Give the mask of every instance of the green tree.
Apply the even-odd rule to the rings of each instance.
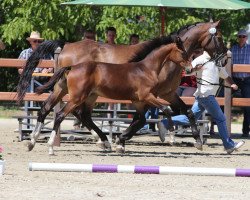
[[[107,26],[114,26],[117,30],[117,43],[124,44],[128,44],[129,34],[136,33],[140,35],[141,40],[147,40],[159,36],[161,24],[160,13],[160,9],[151,7],[132,7],[110,6],[95,6],[73,5],[69,6],[60,4],[66,0],[0,0],[0,37],[7,45],[6,51],[0,52],[0,57],[12,58],[16,58],[22,50],[28,47],[28,43],[24,38],[28,37],[31,31],[36,30],[40,32],[45,39],[60,39],[71,42],[76,41],[81,39],[84,30],[89,28],[97,31],[98,40],[105,41],[105,30]],[[185,25],[201,21],[209,21],[211,18],[215,20],[222,19],[221,28],[226,42],[235,42],[235,36],[238,30],[245,27],[249,23],[250,15],[250,10],[231,11],[204,9],[192,9],[166,8],[165,13],[165,33],[168,34],[179,29]],[[6,84],[0,86],[0,91],[14,90],[18,77],[17,73],[15,69],[0,68],[0,76],[7,80]]]

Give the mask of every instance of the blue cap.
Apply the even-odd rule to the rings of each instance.
[[[239,36],[243,35],[241,36],[247,36],[248,35],[245,29],[243,29],[239,31],[237,35]]]

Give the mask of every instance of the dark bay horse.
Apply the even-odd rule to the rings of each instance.
[[[159,46],[165,43],[158,41],[168,41],[161,39],[156,41],[149,41],[142,43],[140,47],[136,45],[132,46],[112,46],[105,44],[100,44],[92,46],[87,44],[93,43],[90,41],[80,43],[84,46],[79,49],[79,51],[73,50],[71,55],[69,48],[66,48],[67,44],[65,46],[62,52],[64,52],[65,58],[60,55],[59,57],[60,63],[64,60],[73,65],[76,63],[74,59],[70,59],[70,57],[75,58],[80,57],[79,52],[83,53],[82,58],[85,57],[87,61],[91,58],[98,61],[121,63],[124,62],[138,61],[145,57],[147,53],[158,46]],[[202,48],[208,52],[213,57],[217,54],[225,52],[225,48],[222,39],[221,33],[217,30],[216,33],[210,33],[210,28],[216,28],[219,24],[219,22],[212,23],[211,21],[207,23],[200,23],[188,26],[181,29],[177,32],[185,42],[183,43],[189,57],[196,49]],[[161,69],[164,70],[160,74],[160,83],[158,86],[158,95],[162,98],[170,102],[173,106],[181,108],[184,114],[188,114],[192,127],[191,125],[195,137],[198,141],[198,133],[194,118],[191,113],[187,113],[187,108],[183,101],[174,93],[179,84],[179,81],[171,82],[171,78],[175,76],[180,76],[181,69],[172,62],[166,62],[169,67],[170,71],[164,71],[165,68]],[[28,146],[29,150],[33,148],[36,140],[39,135],[42,125],[43,127],[44,120],[47,115],[54,106],[67,92],[67,88],[66,79],[62,78],[56,86],[56,89],[45,103],[38,115],[38,122],[31,136],[32,138]],[[21,91],[24,87],[25,80],[29,80],[29,73],[35,68],[34,63],[38,63],[42,53],[46,52],[45,47],[41,45],[38,49],[40,48],[40,51],[31,56],[26,65],[23,76],[20,80],[20,89]],[[131,127],[122,134],[120,138],[122,144],[124,144],[126,139],[129,139],[139,128],[143,122],[143,116],[136,116]],[[50,49],[54,49],[58,45],[51,45]],[[85,46],[89,48],[83,52],[81,50]],[[106,57],[102,55],[108,55],[109,52],[111,55]],[[166,90],[166,85],[170,86]],[[172,40],[171,36],[168,40]],[[119,57],[123,54],[123,58]],[[123,61],[117,60],[118,58]],[[68,44],[69,46],[74,44]]]
[[[84,104],[84,112],[90,116],[90,121],[88,117],[84,119],[93,127],[98,128],[97,132],[101,130],[93,123],[91,116],[92,109],[98,96],[120,100],[131,100],[139,115],[144,115],[146,106],[153,106],[161,109],[171,121],[171,116],[169,112],[157,99],[157,86],[159,82],[158,78],[163,67],[168,68],[165,64],[168,60],[172,62],[182,69],[185,66],[190,66],[187,55],[180,41],[177,44],[173,43],[168,45],[164,45],[158,49],[151,52],[146,58],[139,62],[135,62],[123,64],[111,64],[91,61],[82,63],[72,68],[67,73],[67,83],[69,96],[69,100],[65,106],[57,113],[52,133],[48,143],[50,147],[49,153],[53,155],[53,145],[55,137],[61,122],[63,121],[65,117],[77,107]],[[41,94],[56,83],[64,74],[56,72],[49,82],[39,88],[37,92]],[[107,150],[111,148],[110,143],[106,139],[106,135],[102,133],[101,138]],[[176,81],[174,76],[172,81]]]

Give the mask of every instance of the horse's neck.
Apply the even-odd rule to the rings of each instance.
[[[173,47],[173,45],[164,45],[158,49],[153,51],[149,56],[144,59],[144,62],[147,67],[151,70],[156,71],[157,74],[159,74],[163,66],[163,62],[164,64],[165,60],[167,60],[170,53]]]

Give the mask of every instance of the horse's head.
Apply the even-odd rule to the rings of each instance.
[[[215,58],[227,52],[227,49],[224,44],[223,40],[222,35],[218,27],[219,27],[219,25],[220,21],[218,21],[209,25],[210,24],[206,24],[204,27],[205,31],[200,37],[199,41],[201,42],[201,47],[212,57],[210,58]]]
[[[202,48],[203,48],[203,50],[207,51],[209,55],[213,58],[218,57],[218,56],[227,52],[227,48],[225,46],[223,42],[222,35],[219,29],[218,29],[220,22],[220,21],[215,22],[197,23],[181,28],[178,32],[182,40],[189,38],[184,42],[184,46],[185,46],[189,56],[191,56],[195,50]]]

